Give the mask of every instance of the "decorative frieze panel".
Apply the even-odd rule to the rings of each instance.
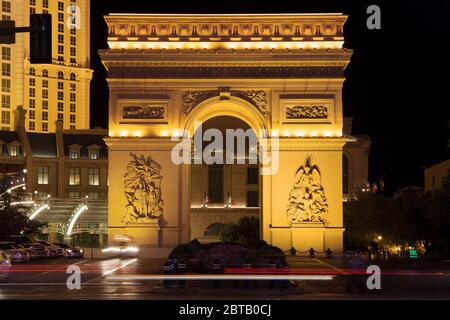
[[[149,15],[132,18],[128,17],[111,15],[106,17],[109,28],[109,37],[143,37],[156,40],[163,38],[175,41],[185,38],[189,40],[204,40],[219,41],[225,38],[233,40],[248,39],[254,41],[281,40],[287,37],[291,38],[314,37],[339,38],[343,37],[343,26],[345,22],[345,17],[339,14],[333,15],[298,15],[273,16],[243,17],[222,15],[217,17],[199,16],[194,15],[173,17],[164,17],[156,15]]]
[[[295,105],[297,106],[286,107],[286,119],[328,119],[328,109],[326,106],[320,105],[304,106],[306,105]]]
[[[200,102],[212,97],[216,96],[220,93],[219,92],[218,90],[212,90],[208,91],[189,91],[185,92],[182,99],[183,99],[183,113],[184,115],[188,115],[192,110],[195,106],[197,106]]]
[[[122,110],[123,110],[123,119],[130,120],[162,120],[166,118],[166,110],[165,106],[161,105],[152,105],[144,104],[142,105],[124,106]]]
[[[280,102],[281,108],[280,121],[285,124],[312,123],[319,123],[330,124],[335,122],[335,100],[334,95],[326,94],[284,94],[280,96]]]

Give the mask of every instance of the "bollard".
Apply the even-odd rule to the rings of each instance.
[[[326,251],[326,258],[331,258],[332,256],[332,252],[329,247]]]
[[[296,252],[297,250],[293,247],[291,247],[290,252],[291,256],[296,256]]]
[[[213,271],[213,274],[219,274],[223,273],[222,267],[219,260],[215,260],[212,267]],[[220,287],[220,280],[215,280],[213,284],[213,286],[215,289],[219,289]]]
[[[184,262],[180,261],[177,266],[177,274],[183,275],[186,274],[186,269],[187,271],[186,264]],[[179,280],[179,287],[181,288],[185,288],[187,287],[186,282],[185,280]]]
[[[309,252],[309,256],[310,258],[314,258],[315,256],[315,250],[312,248],[310,248]]]

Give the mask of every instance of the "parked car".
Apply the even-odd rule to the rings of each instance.
[[[57,242],[59,243],[54,243],[55,245],[64,249],[65,251],[65,256],[71,258],[81,258],[83,255],[83,251],[81,248],[72,246],[68,244],[64,243],[61,243]]]
[[[17,249],[13,246],[12,246],[10,242],[0,242],[0,250],[4,252],[9,257],[11,261],[22,262],[26,261],[30,261],[31,257],[30,256],[25,250]]]
[[[23,235],[11,235],[13,236],[9,236],[7,241],[11,241],[19,244],[25,247],[26,248],[33,249],[36,253],[38,257],[49,257],[50,255],[50,251],[46,250],[45,246],[37,242],[32,240],[28,237]]]
[[[8,280],[10,276],[10,274],[11,268],[12,268],[10,259],[6,253],[0,250],[0,278]]]
[[[370,258],[370,251],[365,247],[349,247],[344,250],[344,257],[346,258],[357,257],[367,260]]]
[[[31,259],[35,259],[39,257],[38,256],[35,250],[31,248],[27,248],[20,244],[12,242],[9,243],[14,247],[19,250],[22,250],[29,253]]]
[[[65,257],[65,251],[64,249],[49,242],[41,240],[38,240],[39,243],[45,246],[45,248],[49,250],[51,256],[60,257]]]

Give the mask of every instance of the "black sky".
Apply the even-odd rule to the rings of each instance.
[[[92,66],[95,72],[91,87],[91,126],[107,127],[107,116],[108,108],[106,74],[97,53],[98,49],[107,48],[107,28],[102,15],[115,12],[166,13],[292,13],[315,12],[342,12],[349,15],[345,28],[346,48],[354,49],[354,54],[346,72],[346,81],[344,87],[344,115],[354,117],[354,134],[368,134],[372,140],[369,171],[371,181],[383,175],[388,193],[404,186],[423,184],[423,168],[449,158],[447,121],[450,117],[450,0],[419,1],[321,1],[317,0],[279,1],[185,1],[91,0]],[[373,3],[381,7],[382,30],[369,30],[366,26],[366,8]]]

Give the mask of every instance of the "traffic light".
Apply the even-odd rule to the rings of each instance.
[[[51,14],[30,14],[30,25],[31,29],[30,38],[30,64],[37,64],[46,63],[50,64],[52,61],[52,23]]]

